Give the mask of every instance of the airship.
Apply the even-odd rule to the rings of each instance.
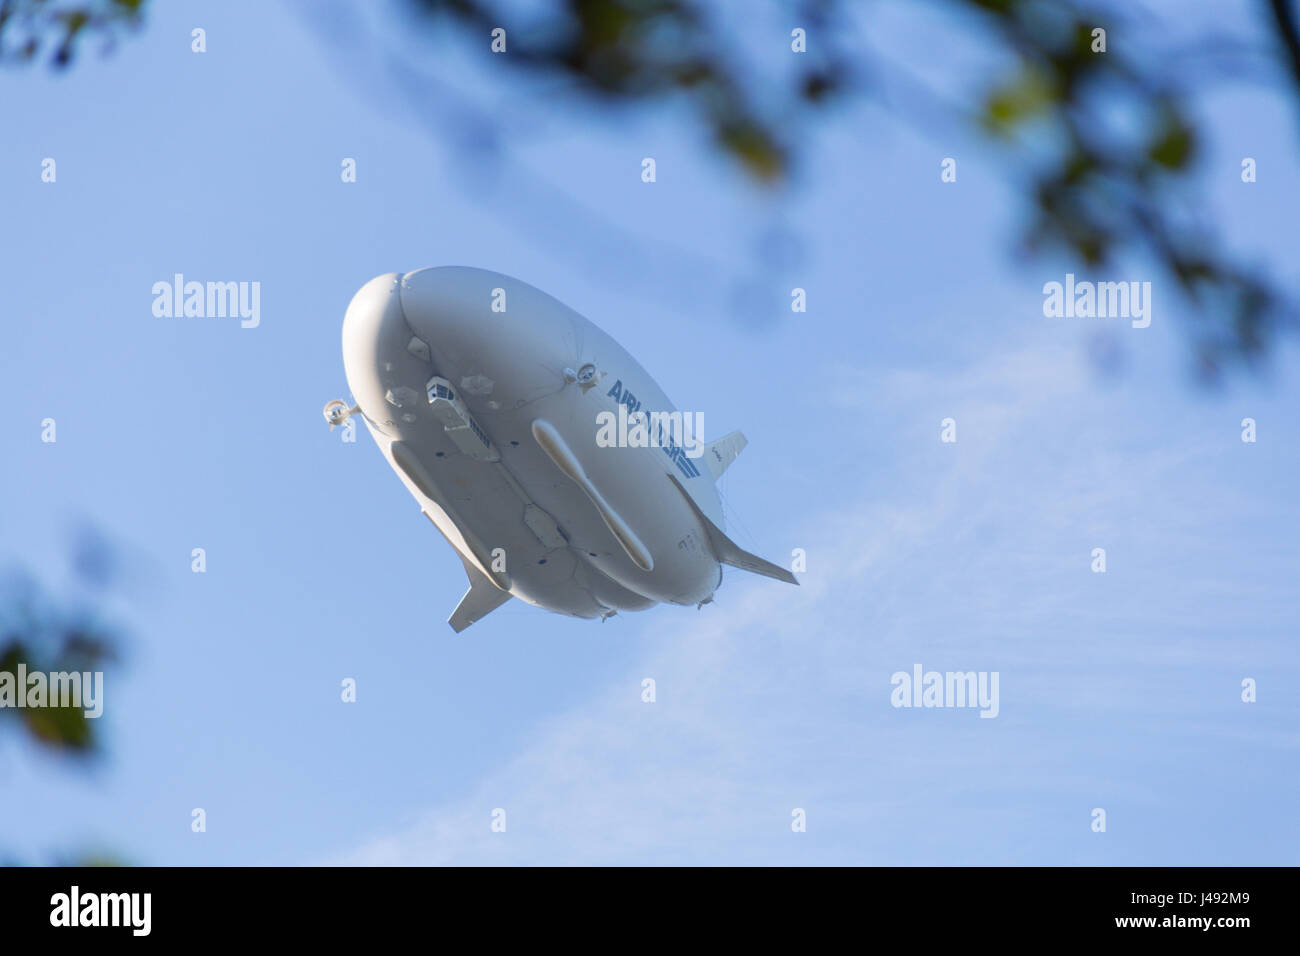
[[[612,337],[574,310],[522,280],[479,268],[448,266],[378,276],[361,287],[346,309],[342,332],[344,371],[353,402],[331,400],[323,411],[331,429],[359,416],[394,472],[462,561],[469,586],[447,621],[459,633],[514,597],[550,611],[588,620],[665,604],[701,607],[712,602],[727,566],[798,585],[792,572],[742,549],[727,536],[716,482],[748,443],[739,430],[710,442],[688,434],[691,417],[678,411],[652,377]]]

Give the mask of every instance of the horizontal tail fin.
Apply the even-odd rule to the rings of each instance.
[[[742,549],[727,537],[703,512],[678,479],[670,473],[669,478],[676,486],[688,503],[708,535],[709,544],[715,558],[721,563],[792,584],[799,585],[798,580],[791,571],[746,551]]]

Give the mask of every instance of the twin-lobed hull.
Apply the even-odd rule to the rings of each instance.
[[[373,438],[421,508],[462,557],[472,586],[450,621],[458,631],[512,596],[550,610],[583,618],[605,617],[618,610],[641,610],[660,602],[683,605],[707,602],[720,582],[721,509],[710,469],[676,450],[657,447],[601,447],[597,415],[625,407],[668,412],[676,410],[643,368],[606,333],[561,303],[518,279],[475,268],[442,267],[376,277],[355,294],[343,323],[343,353],[348,384]],[[737,434],[718,444],[716,460],[733,459],[744,438]],[[761,572],[793,581],[786,571]]]

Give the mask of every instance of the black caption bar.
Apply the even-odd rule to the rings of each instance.
[[[732,942],[786,931],[798,938],[848,932],[853,940],[912,933],[925,940],[1021,940],[1131,937],[1143,942],[1206,940],[1226,944],[1285,929],[1296,869],[1196,868],[997,868],[657,869],[566,870],[246,868],[0,868],[0,929],[9,943],[24,940],[83,943],[98,941],[277,941],[338,943],[343,938],[399,941],[441,932],[449,942],[469,934],[494,941],[519,932],[536,943],[558,932],[570,939],[622,926],[632,940],[648,933],[664,946],[692,925],[706,935],[726,934]]]

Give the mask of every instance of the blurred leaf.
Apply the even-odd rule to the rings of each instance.
[[[775,142],[761,125],[753,122],[724,124],[717,133],[725,149],[739,160],[759,181],[772,182],[783,176],[786,170],[787,160],[784,150]]]
[[[97,741],[92,720],[87,718],[81,707],[46,706],[42,707],[26,707],[19,711],[26,725],[26,729],[37,742],[55,750],[88,753],[96,749]]]
[[[1167,169],[1180,169],[1186,165],[1193,154],[1194,142],[1194,134],[1192,128],[1175,116],[1165,117],[1156,136],[1148,150],[1148,154],[1153,161]]]
[[[993,132],[1004,136],[1009,134],[1015,126],[1030,118],[1044,114],[1057,96],[1043,73],[1027,67],[1015,80],[991,91],[986,98],[982,117],[984,125]]]

